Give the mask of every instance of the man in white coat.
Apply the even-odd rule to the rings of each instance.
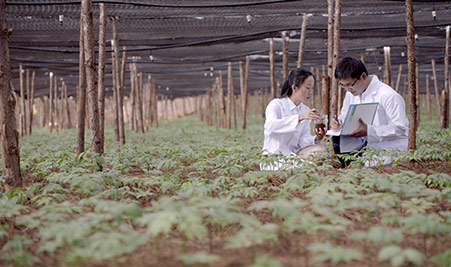
[[[408,144],[408,128],[409,122],[406,115],[405,108],[405,103],[402,97],[392,88],[388,85],[380,81],[376,75],[368,75],[368,71],[361,60],[351,57],[345,57],[340,60],[337,65],[335,71],[335,76],[339,82],[340,87],[347,91],[338,120],[334,119],[331,120],[331,126],[332,130],[339,131],[342,123],[347,114],[350,104],[372,103],[375,102],[379,103],[372,125],[367,124],[360,119],[360,128],[348,136],[361,139],[362,143],[361,148],[365,146],[386,149],[407,150]],[[333,137],[334,149],[337,154],[340,154],[339,143],[340,137]],[[385,164],[392,162],[390,157],[386,156],[379,159]]]

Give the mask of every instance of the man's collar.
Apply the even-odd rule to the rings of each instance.
[[[371,95],[375,93],[376,93],[376,91],[375,89],[377,88],[376,84],[380,82],[377,76],[375,75],[369,75],[368,78],[371,78],[370,84],[369,82],[367,89],[360,95],[363,96]]]

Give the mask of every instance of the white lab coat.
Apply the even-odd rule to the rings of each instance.
[[[402,97],[396,91],[386,84],[380,81],[376,75],[370,75],[372,79],[367,89],[361,95],[355,96],[347,91],[340,114],[338,118],[344,120],[348,111],[350,104],[355,104],[377,102],[379,103],[374,120],[372,125],[368,125],[367,132],[368,147],[372,147],[386,149],[407,150],[408,146],[408,130],[409,122],[405,110],[405,103]],[[388,157],[383,158],[384,164],[388,164],[392,160]]]
[[[300,114],[310,109],[303,103],[297,106],[287,97],[282,98],[276,98],[270,101],[266,108],[265,116],[266,118],[264,126],[264,143],[263,148],[264,154],[281,154],[285,156],[290,156],[294,157],[297,152],[303,148],[315,144],[315,136],[311,134],[311,120],[304,120],[299,123],[299,114]],[[286,159],[274,163],[273,166],[261,166],[261,169],[268,170],[276,170],[282,168]],[[287,165],[293,166],[293,164],[291,163]],[[297,157],[296,161],[300,160]]]

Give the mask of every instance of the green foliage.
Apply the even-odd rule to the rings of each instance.
[[[177,256],[177,259],[187,265],[192,265],[207,264],[212,265],[212,264],[221,260],[221,257],[213,254],[211,254],[204,252],[198,252],[194,254],[181,254]]]
[[[363,259],[363,255],[360,251],[349,249],[339,246],[335,246],[328,242],[322,243],[318,242],[310,245],[306,248],[313,254],[312,263],[325,262],[329,262],[334,265],[336,265],[342,262],[349,262],[355,260]]]
[[[349,238],[351,239],[364,240],[375,243],[389,244],[392,243],[401,243],[403,240],[403,235],[401,229],[391,229],[384,227],[379,226],[375,226],[370,228],[368,232],[357,231],[351,234]]]
[[[430,260],[434,263],[441,266],[451,266],[451,249],[447,249],[445,252],[434,255]]]
[[[9,197],[3,194],[0,194],[0,218],[9,218],[20,214],[22,210],[26,209],[26,207],[18,203],[22,202],[21,197],[16,195],[9,195],[13,197],[11,198],[7,198]]]
[[[417,266],[421,266],[423,264],[424,258],[423,254],[416,250],[411,248],[403,249],[401,247],[394,245],[383,247],[380,251],[378,255],[378,261],[389,261],[392,267],[402,266],[406,262],[412,263]]]
[[[30,245],[34,242],[27,236],[15,235],[12,239],[5,243],[1,250],[1,258],[4,260],[13,262],[16,266],[31,266],[35,263],[40,260],[29,253],[25,251],[25,247]]]
[[[262,257],[256,257],[251,265],[248,265],[248,267],[278,267],[282,266],[280,262],[276,259],[271,257],[260,256]]]

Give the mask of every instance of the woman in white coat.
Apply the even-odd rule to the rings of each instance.
[[[316,152],[327,152],[327,148],[319,143],[325,135],[325,128],[314,128],[315,135],[312,135],[310,126],[312,120],[322,119],[320,113],[315,109],[310,109],[305,103],[313,96],[313,92],[315,85],[315,77],[310,71],[300,68],[290,72],[288,79],[284,83],[282,89],[281,96],[270,101],[266,108],[264,130],[264,142],[263,149],[265,154],[281,154],[285,156],[298,156],[303,159]],[[270,166],[261,166],[262,169],[271,170],[276,170],[283,167],[283,162],[279,161]]]

